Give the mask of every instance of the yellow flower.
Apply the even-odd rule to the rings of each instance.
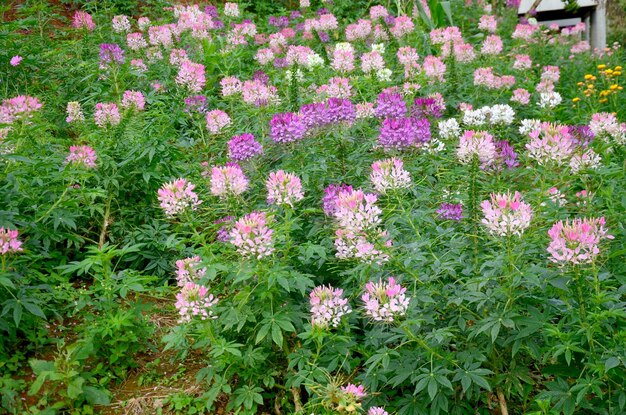
[[[571,100],[575,103],[580,101],[581,99],[578,97],[576,97]]]
[[[608,102],[608,99],[604,98],[599,100],[600,103],[604,103]]]
[[[594,89],[594,85],[592,84],[590,84],[586,86],[588,87],[586,88],[590,89]]]
[[[621,71],[617,71],[613,72],[613,75],[616,76],[621,76],[622,72],[621,74]]]
[[[584,78],[585,80],[589,80],[594,76],[590,74],[586,74]]]
[[[610,86],[610,89],[613,90],[617,90],[619,86],[616,84],[614,84]]]
[[[616,71],[620,71],[622,70],[622,66],[617,66],[613,69]]]
[[[602,70],[606,68],[606,65],[605,64],[601,64],[597,66],[597,69]]]

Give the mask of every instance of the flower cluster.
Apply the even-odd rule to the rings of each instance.
[[[145,99],[141,91],[137,91],[128,90],[124,92],[121,105],[125,109],[130,109],[138,111],[143,111],[145,108]]]
[[[223,199],[234,196],[238,196],[245,192],[248,188],[249,181],[238,164],[230,162],[223,166],[214,166],[211,170],[211,193]]]
[[[198,199],[197,193],[193,192],[195,185],[182,178],[181,178],[165,184],[158,190],[158,200],[160,201],[160,205],[167,217],[172,217],[181,213],[190,208],[194,210],[203,202]]]
[[[266,182],[266,186],[268,194],[266,203],[280,206],[283,205],[287,205],[293,207],[294,203],[303,199],[304,195],[300,179],[295,175],[291,173],[287,173],[281,169],[275,172],[271,172]]]
[[[279,113],[274,115],[270,122],[270,136],[272,140],[278,143],[284,143],[296,141],[302,139],[306,132],[306,128],[302,121],[302,119],[299,115],[292,113]]]
[[[121,122],[121,118],[118,106],[114,103],[97,103],[95,107],[94,120],[95,124],[99,127],[103,128],[112,127],[117,125]]]
[[[260,143],[256,141],[254,135],[249,133],[245,133],[238,136],[233,136],[228,143],[228,155],[231,160],[238,161],[247,161],[255,156],[263,154],[263,147]]]
[[[614,237],[608,233],[604,227],[605,223],[604,217],[598,218],[577,218],[572,220],[560,221],[554,224],[548,232],[551,241],[547,250],[551,255],[551,261],[561,264],[571,263],[572,264],[591,263],[600,252],[599,245],[602,239],[613,239]]]
[[[431,137],[429,120],[425,118],[419,119],[412,117],[405,117],[401,118],[386,118],[381,125],[378,140],[379,144],[385,148],[389,148],[404,149],[412,147],[418,147],[429,141]]]
[[[97,157],[95,151],[92,147],[88,146],[70,146],[70,152],[66,159],[66,163],[71,164],[75,166],[82,166],[88,168],[96,168],[96,163]]]
[[[202,264],[202,260],[199,256],[195,256],[184,259],[177,260],[175,264],[176,266],[176,271],[177,285],[182,287],[189,283],[193,283],[198,281],[205,276],[207,269],[199,266]]]
[[[230,241],[236,247],[239,254],[246,258],[254,257],[259,260],[266,256],[270,256],[274,251],[272,236],[273,232],[267,225],[267,218],[265,212],[252,212],[237,221],[234,225],[230,232]]]
[[[181,65],[176,78],[176,83],[181,86],[192,92],[200,92],[206,83],[205,73],[205,69],[204,65],[191,62],[188,60],[184,60]]]
[[[22,243],[18,238],[19,234],[18,230],[5,229],[4,227],[0,227],[0,255],[10,254],[19,252],[24,249],[21,247]]]
[[[36,97],[33,97],[20,95],[9,99],[4,99],[0,108],[0,124],[11,124],[18,120],[27,119],[33,117],[34,113],[40,109],[43,106]]]
[[[314,327],[319,327],[325,329],[329,328],[329,326],[336,327],[340,324],[341,317],[352,312],[347,299],[343,298],[343,289],[336,289],[331,286],[317,286],[310,294],[311,316],[311,322]]]
[[[405,296],[406,288],[396,283],[395,278],[390,277],[385,283],[381,278],[378,283],[370,282],[366,285],[366,291],[361,298],[365,305],[365,311],[368,316],[375,321],[392,322],[405,315],[409,305],[410,298]]]
[[[67,108],[66,112],[67,112],[66,122],[69,123],[84,121],[85,119],[80,103],[75,101],[67,102]]]
[[[463,211],[461,203],[442,203],[436,212],[441,219],[448,220],[460,221],[463,217]]]
[[[541,165],[552,164],[560,166],[568,162],[575,148],[575,144],[567,126],[543,122],[538,128],[534,129],[528,134],[531,140],[526,145],[529,157],[535,160]]]
[[[231,119],[228,114],[223,111],[219,110],[211,110],[206,115],[206,127],[208,131],[212,134],[217,134],[223,129],[228,126],[232,123]]]
[[[481,221],[492,235],[501,236],[521,235],[530,225],[530,221],[533,216],[531,206],[521,200],[521,193],[515,192],[512,196],[509,192],[505,194],[500,194],[492,193],[489,200],[482,201],[481,206],[484,216]]]
[[[208,288],[193,282],[187,282],[176,296],[176,301],[175,306],[179,312],[181,324],[191,321],[193,317],[199,316],[201,320],[214,319],[218,316],[214,316],[212,308],[217,304],[218,300],[213,294],[209,294]]]
[[[403,168],[403,162],[395,157],[390,159],[376,161],[372,165],[372,172],[370,175],[370,179],[376,191],[383,194],[390,190],[402,189],[410,187],[411,183],[410,173]]]
[[[482,131],[476,131],[468,130],[460,137],[460,141],[457,150],[457,156],[462,163],[467,164],[471,163],[475,156],[479,161],[483,169],[491,165],[495,160],[497,156],[497,150],[492,136],[486,132]]]

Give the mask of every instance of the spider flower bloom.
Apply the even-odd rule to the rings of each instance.
[[[10,254],[19,252],[24,250],[21,248],[22,242],[18,240],[19,233],[18,230],[5,229],[4,227],[0,227],[0,255]]]
[[[121,65],[125,62],[124,55],[124,50],[117,44],[100,44],[99,58],[100,60],[100,69],[106,69],[109,64],[116,64]]]
[[[530,94],[527,90],[522,88],[517,89],[513,91],[513,96],[511,97],[511,101],[516,102],[522,105],[527,105],[529,104],[531,95]]]
[[[233,226],[233,222],[236,218],[232,216],[227,216],[215,221],[214,220],[214,224],[223,224],[217,231],[216,240],[222,242],[230,242],[230,232]]]
[[[355,119],[363,119],[372,118],[375,114],[374,104],[369,102],[362,102],[364,103],[360,103],[356,104],[355,109]]]
[[[431,139],[430,130],[430,122],[426,119],[417,119],[410,116],[405,118],[386,118],[381,125],[378,141],[384,148],[390,148],[403,149],[411,147],[420,146]]]
[[[441,219],[448,220],[460,221],[463,217],[463,213],[462,204],[458,203],[459,204],[447,203],[442,203],[439,208],[436,212]]]
[[[84,121],[85,119],[80,103],[75,101],[73,102],[68,102],[67,107],[67,113],[66,122],[71,123],[79,121]]]
[[[324,213],[328,216],[334,216],[337,209],[337,200],[340,193],[345,192],[351,193],[353,190],[352,186],[345,184],[330,184],[325,190],[325,195],[323,199],[323,207]]]
[[[372,407],[368,409],[367,415],[389,415],[389,414],[384,408],[380,407]]]
[[[481,221],[492,235],[500,236],[521,235],[525,229],[529,227],[532,216],[532,211],[531,206],[521,201],[521,196],[519,192],[515,192],[512,196],[510,193],[504,194],[491,193],[490,200],[486,200],[481,203],[482,210],[485,217]]]
[[[458,137],[461,132],[460,126],[457,120],[453,118],[445,120],[439,121],[438,125],[439,133],[440,138],[447,140]]]
[[[366,394],[365,390],[365,386],[361,385],[348,384],[347,386],[343,386],[342,385],[341,390],[345,395],[349,395],[349,398],[351,398],[351,400],[360,400],[368,395]]]
[[[377,161],[372,164],[372,172],[370,176],[370,179],[376,191],[384,195],[389,190],[403,189],[411,186],[411,178],[409,172],[403,168],[403,162],[396,158],[391,158],[389,159]]]
[[[473,159],[476,155],[482,167],[485,168],[493,163],[497,156],[497,150],[492,136],[486,132],[482,131],[476,131],[468,130],[460,137],[460,141],[457,150],[457,156],[462,164],[468,164],[472,162]]]
[[[395,38],[399,39],[413,32],[415,27],[415,26],[410,17],[402,15],[404,16],[398,16],[395,20],[393,26],[389,28],[391,33]]]
[[[598,169],[601,165],[602,160],[600,156],[592,149],[587,149],[583,151],[574,153],[570,160],[569,165],[572,173],[576,174],[584,170],[593,170]]]
[[[375,111],[375,116],[382,118],[400,118],[405,116],[407,111],[407,106],[401,94],[395,93],[382,93],[378,95]]]
[[[411,108],[411,115],[418,118],[424,118],[429,117],[440,118],[445,110],[445,103],[443,106],[441,103],[436,97],[420,97],[415,99],[413,104]]]
[[[351,231],[362,231],[374,228],[381,223],[381,209],[376,206],[377,197],[375,194],[365,193],[360,189],[356,190],[340,192],[336,200],[336,208],[334,214],[338,222],[340,228]]]
[[[192,317],[199,316],[203,320],[218,318],[213,313],[212,307],[219,301],[213,294],[209,294],[207,288],[189,281],[183,286],[181,290],[176,296],[177,301],[175,304],[180,316],[180,321],[184,323],[191,321]]]
[[[143,111],[145,108],[145,99],[141,91],[137,91],[128,90],[124,92],[121,105],[125,109],[132,109],[138,111]]]
[[[311,316],[311,323],[313,327],[319,327],[325,329],[331,326],[336,328],[340,323],[341,317],[352,312],[347,299],[342,297],[343,293],[343,289],[336,289],[331,286],[319,286],[314,288],[310,294]]]
[[[270,256],[274,251],[272,238],[273,230],[266,226],[266,214],[263,212],[252,212],[237,221],[234,225],[230,232],[230,241],[236,247],[239,254],[246,258],[254,257],[259,260],[266,256]]]
[[[192,61],[184,61],[181,65],[176,78],[176,83],[192,92],[200,92],[206,83],[205,74],[205,69],[204,65],[191,62]]]
[[[87,168],[96,168],[96,163],[97,157],[94,149],[88,146],[71,146],[69,155],[66,158],[66,163],[70,164],[77,166],[83,166]]]
[[[266,187],[268,192],[267,201],[268,204],[281,205],[288,205],[293,207],[293,203],[302,200],[304,196],[300,179],[294,174],[284,172],[282,169],[275,172],[271,172],[267,181],[266,182]]]
[[[423,66],[424,73],[430,80],[432,83],[436,80],[442,82],[444,81],[444,76],[447,68],[441,59],[435,56],[429,55],[424,58]]]
[[[129,19],[128,16],[124,15],[118,15],[113,17],[112,22],[112,28],[115,33],[126,33],[130,31],[131,29],[131,24]]]
[[[540,165],[553,164],[560,166],[568,162],[575,148],[574,142],[567,126],[545,122],[540,124],[539,128],[534,129],[528,134],[531,139],[526,146],[529,157],[537,161]]]
[[[222,97],[226,97],[238,94],[242,92],[242,82],[238,78],[233,76],[223,78],[220,82],[221,90]]]
[[[211,172],[211,193],[216,196],[225,199],[231,196],[236,196],[240,195],[247,190],[249,182],[238,164],[234,163],[228,163],[224,166],[213,166]]]
[[[612,139],[619,144],[626,144],[626,124],[620,124],[615,115],[614,114],[603,112],[605,113],[596,113],[592,115],[592,118],[589,124],[589,128],[594,135],[605,140]]]
[[[212,134],[217,134],[224,128],[231,124],[232,122],[228,114],[223,111],[219,110],[211,110],[206,115],[206,127],[208,131]]]
[[[234,17],[239,17],[240,13],[239,8],[237,3],[228,2],[224,4],[224,14],[225,16]]]
[[[255,156],[263,154],[263,147],[260,143],[256,141],[254,135],[249,133],[245,133],[238,136],[233,136],[228,143],[228,155],[231,160],[238,161],[247,161]]]
[[[496,55],[502,52],[503,46],[502,41],[500,37],[496,35],[489,35],[484,41],[482,45],[481,53],[487,55]]]
[[[110,126],[112,127],[117,125],[120,123],[121,119],[118,106],[114,103],[97,103],[95,107],[94,121],[97,126],[101,128],[106,128]]]
[[[360,231],[356,233],[349,230],[337,229],[335,242],[336,253],[336,257],[340,259],[356,259],[357,261],[369,264],[375,263],[381,265],[389,260],[389,255],[383,250],[379,249],[376,244],[381,245],[383,239],[387,236],[387,232],[378,231],[373,237],[375,241],[370,241],[369,237]],[[385,246],[391,246],[391,240],[385,242]]]
[[[478,29],[486,31],[490,33],[495,33],[497,28],[497,21],[494,15],[482,15],[479,21]]]
[[[331,68],[338,72],[343,73],[347,73],[352,72],[355,68],[354,64],[355,60],[354,51],[351,49],[345,49],[335,48],[332,55]]]
[[[207,100],[206,96],[202,95],[194,95],[184,99],[185,107],[186,105],[185,112],[188,113],[197,113],[204,114],[207,110],[206,100]]]
[[[141,32],[137,32],[133,33],[129,33],[126,37],[127,44],[130,49],[136,51],[140,50],[147,47],[148,45]]]
[[[365,304],[365,311],[367,315],[375,321],[393,322],[400,317],[405,315],[409,305],[410,298],[405,295],[406,289],[395,282],[394,278],[390,277],[387,282],[383,282],[381,278],[378,283],[369,282],[366,286],[366,292],[360,297]]]
[[[21,62],[23,59],[23,57],[16,55],[17,56],[13,56],[10,60],[10,65],[14,67],[18,66]]]
[[[96,26],[91,15],[83,11],[76,11],[73,17],[72,26],[77,29],[86,29],[90,31],[94,30]]]
[[[598,218],[577,218],[567,222],[560,221],[554,224],[552,228],[548,231],[551,241],[547,250],[551,255],[550,260],[555,263],[564,264],[569,263],[574,264],[587,263],[591,263],[600,252],[599,244],[602,239],[613,239],[614,237],[608,234],[604,227],[605,223],[604,217]]]
[[[176,266],[176,271],[177,285],[182,287],[189,283],[193,283],[204,277],[206,273],[207,269],[200,266],[203,260],[199,256],[195,256],[184,259],[177,260],[175,264]]]
[[[330,115],[327,107],[325,103],[319,102],[321,103],[314,103],[302,105],[299,112],[302,122],[305,127],[307,131],[310,131],[324,126],[330,123]]]
[[[160,202],[160,207],[163,209],[166,216],[172,217],[185,211],[189,208],[195,210],[202,202],[193,190],[196,186],[184,179],[181,178],[165,184],[158,190],[158,199]]]
[[[306,128],[302,121],[302,118],[296,114],[292,113],[276,113],[270,121],[270,136],[274,142],[281,143],[293,142],[303,138],[306,132]]]

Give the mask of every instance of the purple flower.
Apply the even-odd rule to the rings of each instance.
[[[435,98],[429,97],[424,98],[420,97],[415,99],[413,105],[411,109],[411,115],[415,117],[422,118],[431,116],[439,119],[442,115],[442,111],[446,108],[442,108]]]
[[[288,67],[289,65],[286,59],[284,58],[276,58],[274,61],[274,67],[279,69],[282,68]]]
[[[583,147],[587,147],[595,137],[595,135],[588,125],[577,125],[569,127],[569,132],[572,137],[572,141],[577,145]]]
[[[330,115],[325,103],[313,103],[309,104],[306,104],[301,107],[299,112],[303,123],[308,130],[326,125],[330,123]]]
[[[124,52],[118,44],[100,44],[100,50],[99,54],[100,62],[100,68],[104,69],[109,63],[124,64]]]
[[[301,17],[303,15],[299,12],[301,11],[292,11],[289,18],[292,20],[295,20]]]
[[[419,146],[429,141],[431,136],[430,131],[430,122],[426,119],[417,119],[410,117],[405,118],[386,118],[383,122],[380,129],[379,142],[384,148],[394,148],[401,149],[410,147]]]
[[[375,116],[382,118],[400,118],[405,116],[407,109],[406,104],[402,96],[397,93],[382,93],[378,95],[377,104],[375,111]]]
[[[329,10],[325,8],[321,8],[319,9],[318,9],[316,13],[320,16],[326,14],[330,13],[329,12]]]
[[[216,239],[221,242],[230,242],[230,232],[232,228],[233,222],[236,218],[233,216],[226,216],[214,222],[214,224],[225,224],[217,231],[217,235]]]
[[[185,112],[189,113],[193,112],[204,113],[208,110],[206,103],[206,96],[202,95],[196,95],[185,98],[184,102],[186,106]]]
[[[335,212],[337,209],[337,199],[340,193],[345,192],[352,192],[353,190],[352,186],[345,184],[330,184],[325,190],[325,195],[323,199],[323,207],[324,213],[328,216],[334,216]]]
[[[439,208],[436,212],[441,219],[459,221],[463,218],[463,213],[462,204],[442,203]]]
[[[217,18],[219,17],[219,13],[216,6],[210,5],[205,7],[204,12],[206,14],[213,18]]]
[[[254,81],[257,81],[267,85],[269,84],[269,77],[264,71],[260,70],[259,71],[255,71],[252,78]]]
[[[293,113],[279,113],[274,115],[274,116],[270,122],[270,135],[273,141],[281,143],[284,142],[290,142],[302,139],[306,132],[306,128],[303,123],[301,117]]]
[[[395,22],[395,17],[392,15],[388,15],[384,17],[384,20],[387,25],[387,26],[391,27],[394,26]]]
[[[212,21],[213,23],[213,29],[215,30],[219,30],[224,29],[225,25],[223,21],[219,19],[216,19]]]
[[[328,33],[323,31],[318,31],[320,32],[317,32],[319,39],[322,43],[327,43],[330,41],[330,37]]]
[[[356,112],[354,104],[350,100],[346,99],[334,98],[329,98],[327,102],[328,113],[330,118],[330,122],[333,123],[346,122],[350,124],[356,119]]]
[[[254,136],[249,133],[245,133],[238,136],[233,136],[231,140],[228,143],[228,150],[229,158],[235,161],[244,161],[263,153],[263,147],[260,143],[256,141]]]
[[[496,165],[499,169],[504,165],[509,170],[519,166],[519,162],[517,159],[518,156],[513,147],[507,140],[503,140],[495,143],[497,153],[496,160]]]

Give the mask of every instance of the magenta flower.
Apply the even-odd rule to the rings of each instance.
[[[481,206],[484,216],[481,221],[492,235],[501,236],[520,235],[530,226],[530,222],[533,215],[531,207],[521,200],[521,193],[515,192],[512,196],[509,192],[505,194],[500,194],[492,193],[489,200],[482,201]]]
[[[0,108],[0,124],[11,124],[16,121],[22,119],[32,118],[34,113],[43,106],[36,97],[20,95],[12,98],[4,99]]]
[[[197,281],[205,276],[207,269],[200,266],[203,260],[199,256],[195,256],[184,259],[177,260],[175,264],[176,266],[176,271],[177,285],[181,287],[185,286],[188,283],[192,283]]]
[[[409,305],[410,299],[405,295],[406,289],[395,282],[395,278],[391,277],[384,283],[381,278],[378,283],[369,282],[366,286],[366,291],[361,298],[365,305],[365,311],[367,315],[375,321],[392,322],[405,315]]]
[[[418,147],[429,141],[431,137],[430,132],[430,122],[426,119],[418,119],[411,117],[406,118],[386,118],[381,125],[378,141],[384,148],[390,148],[403,149],[413,147]]]
[[[317,286],[310,294],[311,316],[311,323],[313,327],[319,327],[325,329],[331,326],[336,328],[340,323],[341,317],[352,312],[347,299],[343,298],[343,290],[334,288],[331,286]]]
[[[267,181],[266,182],[266,187],[268,192],[267,201],[268,204],[274,204],[279,206],[286,205],[293,207],[293,203],[302,200],[304,196],[300,179],[294,174],[284,172],[282,169],[275,172],[271,172]]]
[[[181,290],[176,296],[177,301],[175,304],[180,316],[180,322],[184,323],[190,321],[194,316],[199,316],[201,320],[214,319],[218,317],[213,315],[212,307],[219,301],[213,294],[209,294],[208,288],[196,284],[192,282],[188,282],[183,286]]]
[[[306,133],[306,129],[302,121],[301,117],[293,113],[279,113],[274,115],[270,122],[270,135],[273,141],[280,143],[293,142],[302,139]]]
[[[458,203],[459,204],[449,203],[442,203],[439,208],[436,212],[441,219],[448,220],[460,221],[463,217],[463,213],[462,204]]]
[[[243,161],[251,159],[255,156],[263,154],[263,147],[260,143],[256,141],[254,135],[249,133],[245,133],[238,136],[233,136],[228,143],[228,154],[229,158],[235,161]]]
[[[15,56],[13,56],[10,60],[10,65],[15,67],[19,65],[23,59],[21,56],[17,55]]]
[[[236,247],[239,254],[246,258],[254,257],[259,260],[266,256],[270,256],[274,251],[272,236],[273,230],[266,225],[267,221],[265,212],[252,212],[237,221],[230,232],[230,241]]]
[[[551,255],[550,261],[562,264],[570,263],[575,265],[582,263],[591,263],[600,252],[599,245],[602,239],[615,239],[612,235],[608,234],[604,227],[605,223],[604,217],[598,218],[588,218],[568,220],[555,223],[552,228],[548,231],[551,241],[547,250]]]
[[[23,248],[21,247],[22,243],[18,238],[19,234],[18,230],[5,229],[4,227],[0,227],[0,255],[3,255],[15,253],[23,251]]]
[[[213,166],[211,172],[211,193],[214,195],[224,199],[234,196],[238,196],[247,190],[249,182],[239,165],[235,163],[228,163],[224,166]]]
[[[110,126],[115,126],[120,123],[121,119],[118,106],[114,103],[97,103],[95,108],[94,119],[96,125],[101,128],[106,128]]]
[[[404,189],[410,187],[411,183],[410,173],[403,168],[403,162],[396,158],[391,158],[389,159],[381,160],[377,161],[372,164],[372,172],[370,175],[370,179],[376,191],[383,194],[390,190]]]
[[[352,186],[345,184],[330,184],[325,190],[325,195],[323,199],[323,207],[324,213],[328,216],[334,216],[337,209],[337,200],[340,193],[345,192],[351,193],[353,190]]]
[[[83,166],[87,168],[96,168],[96,163],[97,157],[94,149],[88,146],[70,146],[70,154],[66,158],[66,163],[70,163],[76,166]]]
[[[111,64],[121,65],[125,62],[124,54],[124,50],[117,44],[100,44],[100,50],[99,54],[100,62],[100,68],[105,69]]]
[[[160,205],[167,217],[172,217],[181,213],[190,208],[194,211],[202,202],[193,190],[196,186],[184,179],[180,178],[165,184],[158,190],[158,200],[160,201]]]
[[[405,116],[407,111],[407,107],[402,95],[395,93],[382,93],[378,95],[375,111],[375,116],[382,118],[400,118]]]
[[[368,409],[367,415],[389,415],[389,414],[384,408],[380,407],[372,407]]]

